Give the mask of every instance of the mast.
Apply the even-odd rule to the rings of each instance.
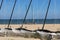
[[[28,13],[32,2],[32,0],[30,0],[30,2],[27,9],[23,22],[24,23],[26,19]],[[22,29],[23,25],[23,23],[21,27]]]
[[[43,23],[42,30],[43,30],[45,25],[48,13],[51,2],[51,0],[49,0],[49,1],[46,13],[45,18]]]
[[[3,3],[3,0],[2,0],[0,6],[0,11]]]
[[[13,7],[11,14],[8,25],[7,27],[9,28],[11,21],[13,14],[14,10],[17,0],[15,0]]]

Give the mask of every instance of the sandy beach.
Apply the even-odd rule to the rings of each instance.
[[[39,39],[29,38],[17,37],[0,37],[0,40],[41,40]]]
[[[51,30],[51,31],[55,31],[59,30],[60,32],[60,24],[45,24],[45,25],[44,29]],[[35,30],[39,28],[40,29],[41,29],[43,25],[41,24],[24,24],[23,27],[24,28],[31,30]],[[13,28],[17,28],[21,27],[21,24],[10,24],[10,27]],[[0,28],[5,28],[9,25],[6,24],[0,24]]]

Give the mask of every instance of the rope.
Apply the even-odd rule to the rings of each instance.
[[[27,9],[23,22],[24,23],[26,19],[28,13],[32,2],[32,0],[30,0],[30,2]],[[22,29],[23,25],[23,23],[21,27]]]
[[[0,11],[3,3],[3,0],[2,0],[0,6]]]
[[[13,14],[14,10],[17,0],[15,0],[13,7],[11,14],[8,25],[7,27],[9,28],[9,24],[10,25]]]
[[[51,1],[52,0],[49,0],[49,1],[46,13],[45,18],[43,23],[42,30],[43,30],[45,25],[48,13]]]
[[[32,23],[35,24],[34,13],[33,4],[32,7]]]

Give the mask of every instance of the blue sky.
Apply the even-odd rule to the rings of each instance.
[[[29,11],[27,17],[27,19],[33,19],[31,18],[38,19],[44,19],[46,11],[46,9],[48,4],[48,0],[33,0]],[[25,15],[27,8],[28,5],[30,0],[17,0],[17,1],[14,11],[12,19],[23,19]],[[48,19],[60,19],[60,0],[52,0],[51,3],[49,10],[49,12],[47,18]],[[11,14],[12,8],[13,8],[14,0],[4,0],[2,7],[2,9],[0,11],[0,19],[9,19]],[[0,4],[1,4],[1,0],[0,0]]]

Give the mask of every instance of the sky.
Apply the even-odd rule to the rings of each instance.
[[[48,1],[50,0],[32,0],[32,3],[30,8],[26,19],[44,19],[45,17],[46,12],[48,4]],[[24,17],[26,13],[26,11],[28,7],[30,0],[17,0],[17,1],[13,14],[12,19],[24,19]],[[2,7],[0,11],[0,19],[9,19],[11,14],[14,3],[15,0],[4,0]],[[47,19],[60,19],[60,0],[51,0],[51,3],[48,14]],[[0,0],[0,4],[1,4],[1,0]]]

